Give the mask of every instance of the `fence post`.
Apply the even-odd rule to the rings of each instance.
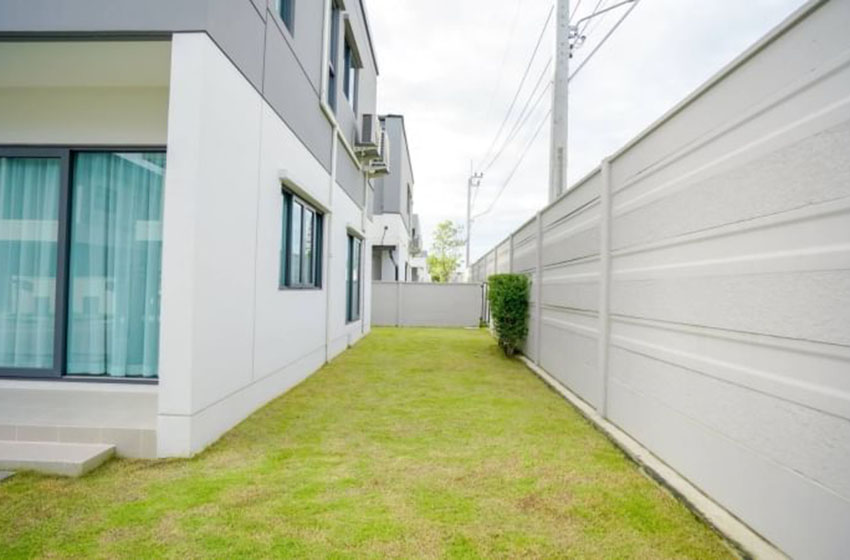
[[[600,280],[598,312],[599,325],[598,330],[598,368],[600,379],[600,397],[598,407],[598,411],[603,418],[607,416],[610,332],[610,316],[611,252],[612,191],[611,168],[610,160],[606,158],[601,164],[600,211]]]
[[[542,310],[543,258],[542,254],[543,244],[543,234],[542,211],[539,211],[536,216],[537,233],[536,238],[536,256],[535,297],[535,326],[536,327],[534,364],[540,365],[542,330]]]
[[[396,280],[396,326],[401,328],[402,324],[402,308],[401,310],[402,302],[401,288],[402,284]]]
[[[514,273],[514,242],[515,236],[513,231],[509,237],[509,268],[508,273]]]

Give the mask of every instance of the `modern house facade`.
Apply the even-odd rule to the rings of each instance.
[[[375,127],[377,65],[362,0],[206,0],[130,2],[2,0],[0,4],[0,393],[0,440],[112,443],[120,455],[135,457],[188,456],[202,449],[263,404],[299,382],[369,331],[371,258],[368,239],[375,176],[386,171]]]
[[[414,216],[413,211],[414,179],[405,126],[404,116],[390,114],[381,117],[381,125],[389,144],[389,174],[375,180],[375,195],[373,203],[373,227],[370,237],[372,245],[372,281],[411,281],[413,274],[411,259],[416,251],[414,245]]]

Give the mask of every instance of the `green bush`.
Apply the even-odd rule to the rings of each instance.
[[[491,318],[498,338],[499,345],[508,356],[513,355],[522,345],[527,335],[529,318],[528,314],[530,283],[527,276],[519,274],[497,274],[489,277],[489,298]]]

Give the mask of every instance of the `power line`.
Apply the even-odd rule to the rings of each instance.
[[[633,0],[633,1],[629,8],[612,27],[602,39],[594,48],[590,53],[569,76],[569,80],[572,80],[584,67],[592,58],[628,16],[637,6],[640,2],[640,0]]]
[[[486,210],[473,217],[474,220],[490,212],[495,206],[495,205],[507,187],[526,156],[543,127],[548,121],[549,117],[551,114],[551,107],[540,123],[521,154],[519,159],[500,188],[500,189]]]
[[[570,20],[572,21],[575,17],[581,5],[582,1],[583,0],[578,0],[571,14],[570,15]]]
[[[505,43],[505,45],[495,87],[492,92],[489,100],[486,112],[487,118],[489,119],[496,94],[501,85],[508,53],[512,44],[518,19],[520,4],[520,0],[516,0],[514,14],[511,23],[508,39]]]
[[[493,140],[487,150],[485,155],[482,159],[482,161],[488,160],[492,151],[502,132],[506,123],[509,119],[527,77],[531,69],[532,65],[544,36],[554,10],[554,3],[550,9],[533,51],[518,87],[506,114]]]
[[[512,127],[498,151],[496,153],[484,167],[483,172],[487,172],[498,159],[516,134],[530,105],[534,99],[536,94],[548,71],[552,61],[552,57],[550,57],[543,69],[538,79],[528,97],[522,109],[517,116],[516,121]]]
[[[552,86],[551,80],[540,93],[528,112],[519,124],[514,127],[502,149],[502,151],[515,136],[525,125],[533,114],[535,110]],[[474,209],[475,202],[477,199],[477,195],[480,189],[480,188],[475,191],[472,201],[472,206]],[[496,157],[498,157],[498,153]]]

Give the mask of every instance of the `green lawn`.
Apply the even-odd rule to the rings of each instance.
[[[79,480],[20,473],[0,485],[0,554],[1,558],[259,558],[724,558],[732,556],[719,537],[646,477],[569,405],[517,361],[505,359],[485,331],[437,329],[376,329],[371,335],[296,388],[266,406],[193,460],[143,461],[115,460]]]

